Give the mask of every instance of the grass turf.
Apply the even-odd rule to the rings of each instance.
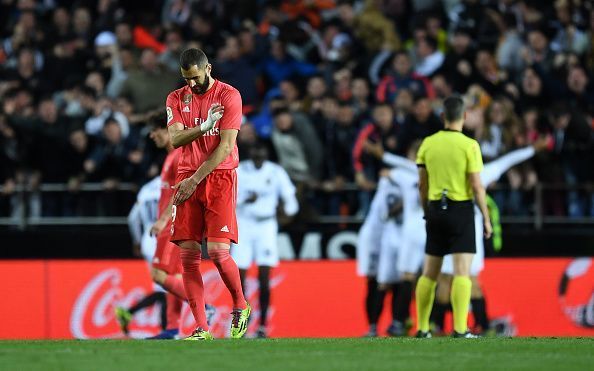
[[[594,368],[594,338],[483,338],[474,340],[443,338],[425,339],[397,338],[357,339],[281,339],[259,340],[218,340],[210,342],[154,341],[130,340],[38,341],[0,341],[0,370],[158,370],[162,371],[185,370],[306,370],[310,371],[327,370],[429,370],[590,370]]]

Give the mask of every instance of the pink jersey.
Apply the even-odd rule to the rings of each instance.
[[[188,144],[183,146],[178,167],[180,173],[196,171],[207,159],[220,143],[220,130],[231,129],[239,130],[242,116],[242,103],[240,93],[233,87],[216,79],[214,85],[203,95],[192,94],[191,89],[187,85],[170,93],[167,98],[166,105],[168,126],[178,122],[182,123],[186,129],[198,126],[207,119],[209,110],[212,104],[218,103],[224,106],[224,115],[209,132]],[[238,166],[239,158],[236,143],[231,153],[216,169],[233,169]]]
[[[171,188],[175,184],[178,167],[178,163],[181,153],[181,149],[177,148],[167,154],[160,174],[161,182],[161,191],[158,206],[158,217],[160,217],[167,207],[174,194],[175,190]]]

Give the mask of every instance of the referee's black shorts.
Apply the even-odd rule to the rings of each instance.
[[[447,209],[443,210],[441,201],[430,201],[429,204],[426,219],[426,229],[427,235],[426,250],[426,254],[430,255],[443,257],[445,255],[455,253],[476,253],[475,229],[474,216],[474,206],[472,201],[455,201],[447,200]]]

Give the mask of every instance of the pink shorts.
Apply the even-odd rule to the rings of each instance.
[[[193,195],[181,204],[173,206],[172,213],[171,242],[178,243],[185,240],[195,241],[202,243],[203,238],[217,240],[215,241],[228,240],[238,243],[238,232],[236,216],[237,178],[235,169],[229,170],[215,170],[204,179],[197,187]],[[194,173],[177,173],[176,184],[192,175]]]

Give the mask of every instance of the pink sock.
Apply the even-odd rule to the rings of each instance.
[[[236,264],[229,253],[229,249],[217,249],[215,250],[209,251],[209,255],[217,268],[221,277],[232,296],[234,309],[246,309],[246,302],[243,294],[239,270]]]
[[[186,294],[184,288],[183,280],[178,277],[174,275],[168,274],[163,284],[163,286],[168,292],[173,294],[178,298],[185,301],[186,299]]]
[[[167,311],[166,315],[167,317],[167,329],[179,329],[181,312],[183,301],[176,296],[168,292],[166,293]]]
[[[182,278],[187,300],[189,304],[198,327],[208,331],[208,325],[206,320],[204,294],[204,287],[202,277],[200,272],[201,252],[199,249],[190,249],[182,248],[180,252],[180,256],[183,269]]]

